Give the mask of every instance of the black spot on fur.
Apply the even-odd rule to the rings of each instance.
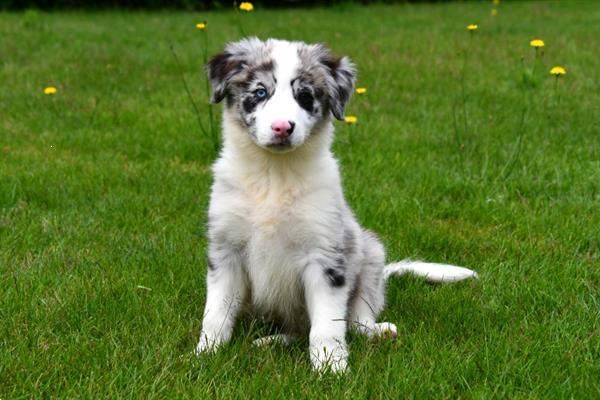
[[[259,102],[257,98],[253,96],[249,96],[244,99],[242,103],[243,109],[246,114],[250,114],[251,113],[255,110],[258,103]]]
[[[214,271],[216,269],[214,264],[209,260],[208,261],[208,269]]]
[[[296,94],[295,98],[299,105],[304,109],[310,113],[312,113],[314,109],[314,98],[311,92],[307,89],[302,89]]]
[[[343,271],[340,271],[334,268],[328,268],[324,271],[329,280],[330,285],[333,287],[341,287],[345,285],[345,277],[343,273]]]
[[[337,57],[333,57],[327,56],[326,58],[322,59],[322,63],[327,67],[329,68],[331,74],[333,75],[335,69],[339,66],[341,58]]]
[[[320,100],[324,97],[324,93],[322,89],[318,87],[316,87],[315,90],[315,98]]]

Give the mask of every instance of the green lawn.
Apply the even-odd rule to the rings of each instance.
[[[388,287],[388,305],[381,318],[398,324],[399,339],[375,344],[350,334],[350,375],[321,377],[311,372],[306,340],[291,347],[252,348],[251,341],[268,328],[249,318],[242,320],[232,343],[213,356],[189,357],[199,334],[205,294],[206,247],[205,223],[214,151],[209,137],[202,134],[182,81],[182,73],[206,125],[206,93],[201,68],[205,33],[211,55],[240,34],[234,13],[118,12],[0,13],[0,399],[67,397],[102,398],[294,398],[600,398],[600,85],[600,8],[597,2],[502,2],[495,17],[490,16],[491,2],[264,11],[259,8],[242,17],[245,33],[327,43],[356,62],[367,94],[353,98],[347,112],[359,118],[358,126],[338,123],[335,150],[342,167],[347,197],[362,224],[378,232],[387,247],[389,261],[409,257],[469,266],[480,272],[480,281],[439,287],[413,278],[395,279]],[[535,52],[528,42],[536,36],[546,41],[532,73]],[[568,74],[556,82],[548,72],[553,65],[565,65]],[[208,31],[196,31],[194,24],[207,19]],[[57,86],[56,95],[43,95],[45,86]],[[471,35],[465,27],[473,21],[480,27]],[[170,42],[181,61],[179,66],[169,48]]]

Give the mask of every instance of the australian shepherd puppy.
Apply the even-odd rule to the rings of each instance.
[[[464,268],[438,264],[406,261],[385,265],[384,248],[374,233],[361,228],[344,198],[338,164],[331,151],[333,136],[332,118],[343,119],[345,106],[353,91],[357,70],[347,57],[334,57],[324,45],[250,38],[227,45],[224,51],[213,58],[207,66],[214,104],[223,101],[223,149],[213,167],[214,178],[208,215],[208,234],[209,238],[206,303],[197,354],[213,350],[230,340],[236,319],[242,310],[249,309],[255,314],[278,324],[284,333],[257,340],[257,345],[277,341],[286,343],[299,334],[309,334],[310,358],[315,370],[345,371],[347,367],[346,331],[351,328],[370,337],[396,337],[396,326],[388,322],[375,322],[384,305],[385,281],[388,276],[411,272],[433,281],[454,281],[477,276],[474,272]]]

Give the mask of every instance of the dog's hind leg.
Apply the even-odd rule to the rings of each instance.
[[[361,270],[351,302],[350,309],[350,323],[352,328],[356,331],[367,336],[372,339],[383,337],[396,337],[397,331],[395,324],[386,322],[375,323],[377,316],[383,308],[385,291],[384,284],[383,272],[385,256],[383,247],[373,233],[367,231],[363,231],[364,249],[364,257],[362,261]]]
[[[351,327],[357,332],[366,336],[370,339],[376,339],[382,337],[397,337],[397,327],[392,323],[386,322],[376,323],[372,312],[368,306],[365,306],[366,302],[360,300],[360,304],[356,304],[358,308],[354,308],[350,321]]]
[[[362,297],[357,297],[354,300],[350,317],[350,323],[352,328],[357,332],[364,335],[373,340],[383,337],[388,337],[392,338],[397,336],[397,327],[392,323],[386,322],[376,323],[375,313],[371,305]]]

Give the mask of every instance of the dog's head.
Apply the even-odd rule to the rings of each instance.
[[[338,119],[343,120],[345,106],[353,90],[356,73],[354,66],[347,57],[335,58],[323,44],[309,44],[271,39],[263,42],[255,37],[227,45],[224,51],[213,58],[208,64],[208,75],[213,88],[212,103],[218,103],[225,99],[225,111],[237,119],[247,130],[249,136],[258,146],[277,152],[289,151],[303,144],[318,126],[330,120],[332,115]]]

